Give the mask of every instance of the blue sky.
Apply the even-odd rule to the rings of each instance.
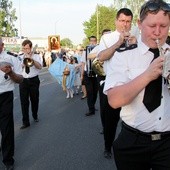
[[[113,0],[12,0],[14,9],[16,7],[16,14],[18,19],[15,25],[19,31],[19,34],[22,33],[23,36],[30,37],[46,37],[49,35],[54,35],[55,33],[60,35],[61,39],[68,38],[73,41],[74,44],[78,44],[82,42],[82,41],[85,36],[83,30],[83,22],[88,20],[95,10],[97,4],[101,4],[107,6],[111,5],[113,2]],[[20,31],[20,25],[21,26],[21,33]]]

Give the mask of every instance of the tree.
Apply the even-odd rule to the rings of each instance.
[[[17,19],[16,14],[16,9],[14,9],[12,8],[13,4],[11,1],[5,0],[1,0],[0,5],[0,35],[3,36],[17,36],[18,32],[19,31],[15,28],[14,23]]]
[[[60,41],[60,45],[64,47],[73,48],[73,44],[71,40],[69,38],[65,38]]]
[[[86,39],[83,40],[83,46],[88,44],[84,44],[88,42],[88,37],[92,36],[93,35],[99,38],[100,39],[103,29],[109,29],[113,30],[115,29],[115,25],[114,22],[117,10],[111,6],[109,7],[104,6],[100,5],[97,5],[95,13],[91,15],[91,19],[90,17],[89,21],[85,21],[83,24],[84,28],[84,32],[86,36]]]

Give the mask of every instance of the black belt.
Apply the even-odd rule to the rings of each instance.
[[[151,140],[152,141],[160,140],[166,138],[170,137],[170,131],[162,132],[149,132],[149,133],[147,132],[143,132],[132,127],[123,122],[122,123],[122,128],[123,128],[132,133],[137,135],[145,137]]]
[[[37,76],[29,78],[23,78],[27,80],[32,80],[38,78],[38,74]]]

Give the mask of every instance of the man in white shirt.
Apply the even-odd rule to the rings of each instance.
[[[29,103],[31,100],[31,105],[32,115],[35,122],[37,122],[39,121],[38,116],[39,96],[39,91],[40,81],[38,76],[40,71],[42,67],[43,60],[41,56],[32,52],[32,42],[29,40],[24,40],[22,43],[22,50],[24,53],[23,55],[19,56],[23,67],[22,74],[24,78],[23,82],[19,85],[20,98],[21,104],[22,113],[23,119],[22,117],[23,124],[20,129],[24,129],[30,126],[29,115]],[[26,60],[30,60],[31,66],[28,65],[28,61],[27,63]]]
[[[3,51],[4,45],[1,38],[0,39],[0,131],[2,135],[1,142],[2,153],[3,161],[6,167],[4,168],[7,170],[13,170],[14,166],[14,157],[13,159],[14,153],[14,129],[13,110],[13,96],[14,84],[16,83],[20,83],[24,79],[21,75],[21,70],[20,61],[15,57],[11,55],[7,54],[7,52]]]
[[[122,8],[117,12],[116,17],[115,23],[116,27],[116,31],[105,34],[102,36],[99,44],[99,48],[101,52],[98,55],[99,60],[103,62],[104,70],[105,74],[109,74],[109,72],[107,72],[107,67],[112,67],[112,65],[109,65],[110,61],[111,58],[114,57],[114,54],[117,49],[124,45],[124,42],[127,37],[125,37],[130,35],[129,32],[131,28],[132,18],[133,20],[133,15],[130,9],[126,8]],[[108,103],[107,95],[103,94],[103,90],[104,86],[105,76],[98,76],[98,80],[100,83],[99,89],[100,99],[101,103],[100,101],[102,119],[104,130],[104,147],[105,145],[104,152],[104,157],[107,158],[111,158],[113,141],[114,141],[117,128],[117,125],[119,121],[119,117],[120,111],[121,108],[113,109]]]
[[[82,67],[81,74],[81,78],[86,88],[87,94],[87,103],[89,112],[85,113],[86,116],[90,116],[95,114],[95,106],[97,98],[98,88],[96,74],[92,71],[92,67],[90,67],[91,63],[90,62],[87,58],[88,54],[89,54],[90,50],[93,47],[97,45],[97,38],[95,36],[91,36],[89,39],[89,45],[87,49],[86,47],[86,51],[83,52],[81,59]]]
[[[104,92],[107,93],[109,104],[114,108],[122,107],[120,115],[123,122],[122,125],[122,129],[118,137],[114,142],[114,155],[117,167],[118,170],[146,170],[155,169],[166,170],[170,169],[170,116],[169,112],[170,108],[169,99],[170,101],[169,91],[166,84],[164,84],[164,78],[161,77],[163,70],[162,70],[164,59],[163,55],[156,58],[158,47],[158,40],[161,51],[166,52],[164,55],[169,55],[169,50],[169,46],[165,43],[167,38],[170,25],[170,6],[162,0],[152,1],[151,0],[146,2],[141,8],[140,13],[140,18],[138,22],[138,25],[141,30],[141,36],[138,42],[138,47],[132,50],[128,50],[121,53],[115,53],[113,58],[111,60],[112,67],[109,68],[105,83]],[[145,95],[150,84],[158,83],[155,85],[156,89],[160,85],[160,94],[159,98],[154,97],[154,101],[148,101],[149,104],[159,104],[151,110],[145,103]],[[155,93],[146,95],[151,98],[152,97],[159,92],[157,90]],[[157,80],[161,80],[159,85]],[[154,50],[155,52],[150,52]],[[158,100],[159,102],[154,102]]]

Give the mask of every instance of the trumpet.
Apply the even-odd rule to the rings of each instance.
[[[169,76],[170,72],[170,61],[168,61],[168,56],[164,54],[168,51],[170,50],[168,49],[165,50],[161,47],[159,39],[156,39],[156,43],[159,50],[160,56],[164,57],[163,68],[162,67],[163,72],[162,70],[162,75],[166,80]]]
[[[31,58],[27,57],[27,55],[26,55],[23,61],[23,64],[28,67],[32,67],[34,63],[34,60]],[[34,54],[38,46],[37,44],[36,44],[33,49],[31,53],[31,56]]]
[[[34,63],[34,60],[31,58],[26,58],[28,57],[24,58],[23,63],[24,65],[28,67],[32,67]]]

